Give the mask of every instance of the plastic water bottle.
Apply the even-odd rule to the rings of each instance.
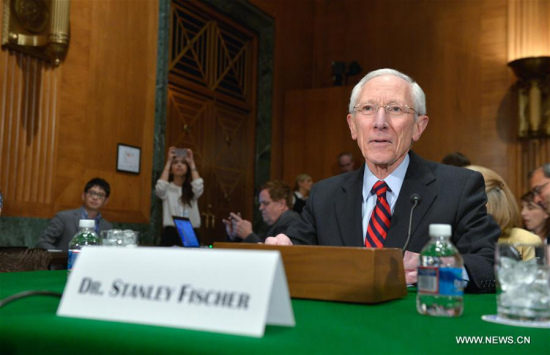
[[[82,247],[90,245],[99,245],[99,239],[95,231],[95,220],[89,220],[81,219],[79,222],[79,230],[72,239],[69,243],[68,262],[68,273],[70,273],[74,265],[76,259]]]
[[[451,226],[446,224],[433,224],[429,225],[430,240],[422,250],[420,256],[420,263],[418,269],[417,311],[421,314],[436,316],[456,317],[461,315],[463,311],[463,260],[459,252],[450,240],[451,234]]]

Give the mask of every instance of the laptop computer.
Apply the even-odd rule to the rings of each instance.
[[[173,216],[173,220],[178,233],[182,241],[183,247],[200,247],[200,242],[194,231],[191,223],[189,219],[185,217],[181,217]]]

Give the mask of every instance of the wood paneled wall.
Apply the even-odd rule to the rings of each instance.
[[[283,147],[284,162],[283,167],[283,176],[285,181],[294,186],[295,177],[299,174],[304,173],[311,175],[314,182],[341,173],[337,161],[337,156],[342,152],[352,152],[357,168],[363,162],[362,155],[355,141],[351,139],[346,118],[347,114],[347,108],[352,87],[345,86],[314,89],[288,91],[285,97],[285,113],[284,117],[285,135],[285,143]],[[335,128],[337,125],[342,127]]]
[[[336,112],[331,101],[322,102],[320,107],[311,108],[308,102],[299,115],[285,111],[285,97],[292,102],[312,95],[315,90],[332,86],[331,63],[336,60],[345,62],[358,61],[363,69],[361,74],[351,78],[348,84],[353,84],[369,71],[386,67],[394,68],[410,75],[420,84],[426,93],[430,123],[422,138],[414,147],[415,151],[426,158],[437,161],[450,151],[459,151],[467,155],[475,164],[491,167],[503,176],[518,196],[527,189],[525,159],[533,163],[550,161],[550,145],[548,139],[526,142],[517,139],[517,100],[514,84],[516,79],[508,66],[508,25],[510,0],[445,1],[373,0],[366,1],[346,0],[323,0],[301,1],[296,9],[285,1],[249,0],[276,18],[277,35],[275,64],[276,68],[272,176],[292,183],[296,172],[307,172],[314,176],[326,175],[326,166],[335,163],[336,155],[348,146],[343,144],[339,147],[334,145],[322,160],[309,156],[303,159],[296,159],[305,152],[314,152],[314,146],[326,151],[326,141],[314,137],[324,137],[327,128],[321,126],[315,113],[325,107],[327,112]],[[327,124],[336,141],[349,133],[344,111]],[[281,72],[281,68],[293,69],[292,74]],[[295,90],[304,90],[300,95]]]
[[[508,61],[512,61],[517,59],[527,57],[550,56],[550,1],[546,0],[530,0],[528,1],[509,1],[508,22]]]
[[[41,61],[16,52],[5,53],[0,59],[1,64],[0,77],[1,89],[0,112],[0,186],[7,202],[3,213],[15,213],[17,205],[22,207],[24,202],[33,201],[37,204],[46,204],[52,199],[51,186],[54,175],[53,166],[55,154],[53,143],[56,137],[55,127],[58,123],[58,108],[59,80],[58,76],[59,72],[46,65]],[[29,157],[21,160],[20,157]],[[12,202],[21,201],[17,204]]]
[[[283,150],[287,142],[284,131],[291,128],[285,126],[284,116],[285,96],[288,90],[308,89],[314,88],[312,80],[312,65],[314,61],[313,48],[315,9],[316,0],[248,0],[253,4],[257,6],[275,19],[274,81],[271,153],[271,175],[273,179],[281,179],[284,161]]]
[[[128,1],[82,0],[71,2],[71,38],[67,56],[60,67],[54,68],[30,57],[3,49],[0,53],[0,184],[5,197],[3,215],[9,216],[50,218],[58,210],[78,207],[81,203],[81,195],[84,184],[91,178],[99,175],[111,183],[111,197],[102,214],[111,221],[129,223],[148,223],[151,205],[151,192],[156,62],[156,45],[158,30],[158,0]],[[141,174],[135,175],[116,171],[117,143],[141,147]]]

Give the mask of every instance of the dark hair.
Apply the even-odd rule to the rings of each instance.
[[[188,164],[186,162],[187,167],[188,167],[187,171],[185,175],[185,179],[182,185],[182,194],[180,198],[180,199],[183,204],[188,204],[186,205],[191,206],[191,202],[194,198],[194,194],[191,183],[192,180],[191,175],[191,170]]]
[[[87,193],[92,187],[97,186],[104,190],[107,198],[110,196],[110,186],[108,182],[102,178],[96,177],[87,182],[87,183],[84,188],[84,192]]]
[[[269,181],[265,183],[265,184],[261,186],[260,191],[267,189],[270,196],[273,201],[285,200],[286,204],[288,208],[292,209],[293,201],[292,202],[293,193],[290,187],[283,181],[276,180],[274,181]]]
[[[538,208],[542,208],[534,202],[534,199],[535,195],[532,191],[528,191],[528,192],[522,195],[521,197],[521,201],[530,204],[535,205],[540,207]],[[550,232],[550,218],[547,218],[543,232],[544,235],[548,235]]]
[[[532,203],[534,202],[534,193],[531,191],[529,191],[522,195],[520,199],[525,202]]]
[[[450,165],[454,166],[463,167],[471,164],[470,160],[463,154],[459,152],[453,152],[448,154],[442,159],[441,163],[446,165]]]
[[[180,199],[181,202],[185,205],[191,206],[191,202],[194,198],[194,194],[191,183],[192,179],[191,174],[191,170],[187,162],[183,161],[182,161],[187,167],[187,171],[185,175],[185,178],[181,188],[182,189],[182,193]],[[169,181],[173,181],[173,175],[170,169],[169,180]],[[173,165],[174,161],[172,161],[171,166]]]

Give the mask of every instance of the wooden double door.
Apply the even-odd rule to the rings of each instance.
[[[240,212],[243,217],[252,221],[254,204],[255,125],[256,97],[257,38],[254,33],[211,9],[199,1],[172,1],[171,21],[170,56],[166,133],[166,149],[170,146],[192,149],[198,170],[205,183],[205,190],[199,201],[201,220],[200,236],[205,244],[225,240],[225,229],[221,219],[227,217],[231,211]]]

